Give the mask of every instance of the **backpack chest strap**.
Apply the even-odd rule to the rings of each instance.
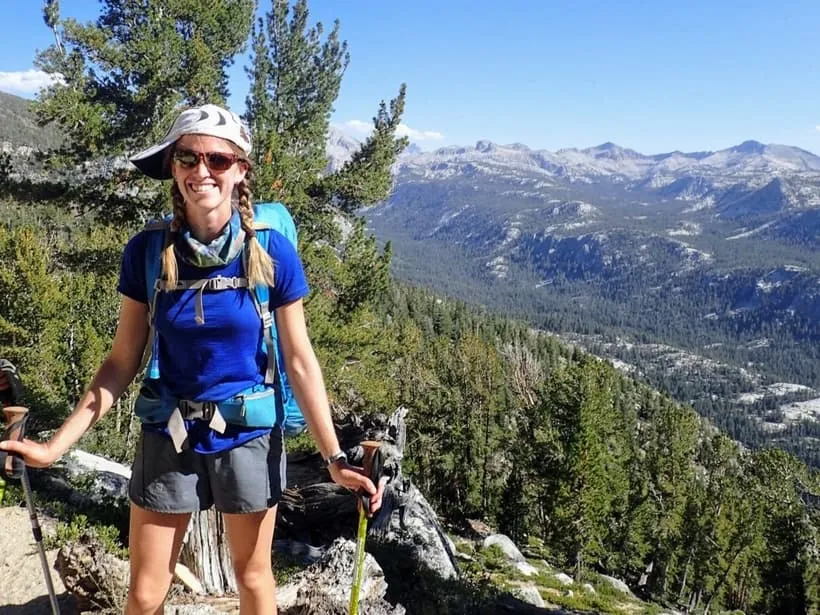
[[[203,294],[205,290],[219,291],[246,288],[249,286],[247,278],[217,276],[212,278],[192,280],[180,280],[173,284],[169,284],[166,280],[156,280],[155,287],[154,300],[156,297],[156,291],[164,292],[168,292],[188,290],[197,290],[197,299],[195,305],[195,317],[197,324],[202,325],[205,321],[203,302]],[[155,305],[152,304],[150,317],[153,323]]]

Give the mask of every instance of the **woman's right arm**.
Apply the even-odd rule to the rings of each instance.
[[[138,372],[148,334],[147,305],[124,296],[121,301],[119,321],[111,351],[98,370],[89,388],[71,414],[47,443],[38,443],[27,439],[23,442],[2,442],[0,449],[20,454],[28,465],[34,467],[46,467],[54,462],[79,440],[82,435],[104,416],[126,389]]]

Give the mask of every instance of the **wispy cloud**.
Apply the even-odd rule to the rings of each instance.
[[[442,133],[436,131],[422,130],[416,130],[404,124],[399,124],[396,132],[400,136],[407,136],[412,141],[437,141],[445,139]]]
[[[36,94],[39,90],[56,82],[63,82],[62,76],[51,74],[38,70],[31,69],[26,71],[8,72],[0,72],[0,90],[19,95],[29,95]]]
[[[414,129],[401,122],[396,130],[397,136],[407,136],[412,142],[431,141],[439,141],[445,138],[442,133],[435,131]],[[342,130],[356,137],[368,135],[373,130],[373,123],[359,120],[351,120],[346,122],[341,126]]]
[[[372,131],[373,125],[372,123],[359,120],[350,120],[341,125],[341,128],[345,131],[350,133],[355,136],[368,134]]]
[[[815,128],[819,133],[820,131],[820,125],[816,125]]]

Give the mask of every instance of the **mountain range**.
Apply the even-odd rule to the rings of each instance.
[[[786,419],[790,426],[820,425],[820,406],[801,413],[787,413],[782,407],[811,400],[820,384],[820,185],[820,157],[799,148],[748,141],[725,150],[647,155],[610,143],[584,149],[535,150],[521,144],[501,145],[481,140],[471,147],[451,147],[403,154],[395,166],[395,187],[389,199],[364,212],[373,233],[393,245],[395,273],[403,279],[522,318],[625,366],[640,358],[640,372],[654,385],[671,392],[731,430],[730,422],[753,434],[746,439],[785,437],[782,428],[772,429],[765,423]],[[682,362],[657,348],[673,349]]]

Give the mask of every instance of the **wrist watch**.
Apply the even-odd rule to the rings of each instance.
[[[342,462],[347,463],[348,459],[344,451],[340,451],[326,458],[326,462],[328,466],[330,466],[339,461],[344,461]]]

